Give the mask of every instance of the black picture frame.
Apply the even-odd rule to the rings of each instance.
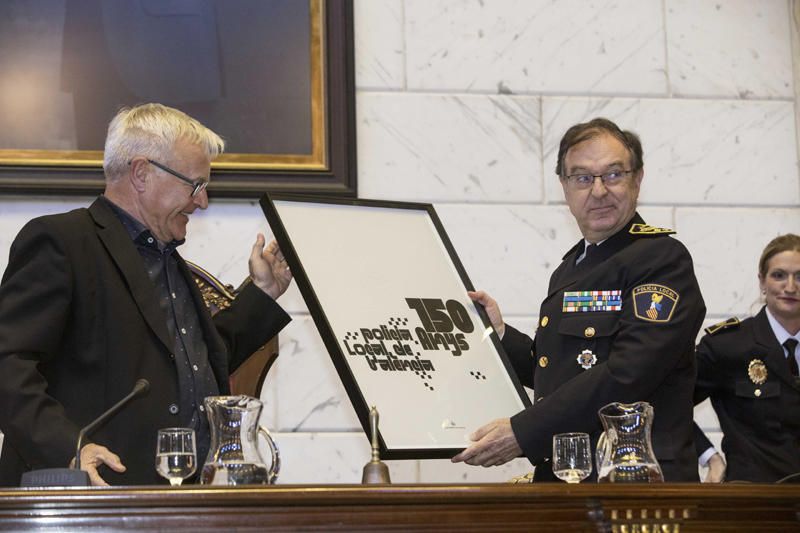
[[[251,154],[226,154],[212,164],[212,182],[208,189],[209,197],[257,198],[266,191],[288,191],[306,194],[323,194],[331,196],[354,197],[357,193],[353,29],[353,0],[308,0],[311,13],[319,13],[319,20],[312,17],[311,52],[324,59],[320,64],[320,71],[311,75],[318,76],[322,91],[310,103],[315,118],[314,133],[321,141],[315,145],[313,155],[267,155],[248,159]],[[100,193],[105,186],[101,165],[102,152],[45,152],[3,150],[0,146],[0,194],[88,195]]]
[[[303,258],[299,254],[291,233],[287,228],[285,215],[290,214],[285,207],[291,204],[299,206],[303,209],[309,205],[313,211],[318,205],[321,209],[313,212],[294,212],[289,223],[295,232],[295,240],[301,232],[305,235],[315,235],[311,240],[307,239],[303,244],[306,251],[312,249],[312,240],[321,239],[328,243],[340,243],[331,246],[339,247],[346,241],[359,241],[359,235],[347,234],[339,234],[334,237],[334,233],[346,227],[335,222],[337,214],[332,218],[321,211],[330,207],[363,208],[364,212],[375,209],[385,212],[389,210],[402,216],[404,212],[414,212],[426,214],[435,229],[435,233],[443,250],[442,260],[450,263],[440,272],[449,272],[448,276],[453,276],[450,267],[455,270],[457,278],[462,286],[456,292],[472,306],[480,319],[477,329],[470,330],[468,341],[472,343],[459,357],[452,357],[446,350],[430,358],[443,357],[450,365],[474,364],[476,360],[482,362],[493,353],[498,358],[492,362],[497,366],[486,365],[483,370],[490,379],[480,383],[480,376],[475,377],[481,385],[472,385],[472,377],[467,376],[466,367],[458,369],[459,388],[453,389],[455,382],[455,373],[445,374],[435,378],[431,377],[430,382],[438,387],[444,387],[445,392],[439,391],[435,398],[447,397],[446,405],[460,405],[469,401],[476,402],[473,398],[464,398],[473,391],[470,387],[496,387],[488,389],[481,389],[486,395],[478,403],[497,401],[499,406],[502,402],[504,410],[512,403],[514,412],[495,413],[493,417],[510,416],[530,405],[530,400],[521,385],[483,308],[466,299],[466,291],[474,288],[441,222],[431,204],[359,199],[349,199],[334,197],[325,197],[279,193],[268,193],[261,197],[260,203],[269,224],[293,273],[296,282],[351,402],[366,435],[370,436],[369,410],[372,402],[367,400],[364,390],[369,389],[374,394],[377,389],[388,391],[386,373],[375,372],[371,374],[366,370],[363,362],[351,349],[357,349],[356,343],[349,344],[342,339],[353,338],[349,326],[346,332],[340,326],[344,323],[355,324],[360,318],[353,320],[343,319],[342,312],[363,315],[365,311],[359,302],[363,302],[365,298],[373,300],[386,293],[381,293],[381,287],[386,287],[386,279],[376,282],[364,281],[359,290],[364,294],[356,298],[351,292],[340,298],[331,298],[331,281],[326,278],[325,283],[330,284],[327,288],[319,286],[320,275],[313,279],[309,274],[308,266],[317,274],[329,268],[331,273],[325,276],[337,276],[335,291],[350,290],[354,285],[348,283],[340,277],[342,271],[348,270],[347,261],[363,263],[365,255],[356,257],[345,250],[340,258],[332,256],[329,251],[318,249],[319,257],[315,257],[310,265],[308,254]],[[394,446],[385,435],[389,432],[386,425],[400,422],[389,418],[380,412],[379,440],[381,457],[385,459],[438,459],[451,457],[463,450],[466,444],[441,446],[432,445],[425,441],[425,434],[419,438],[420,446],[416,447],[405,444],[401,447]],[[405,376],[409,381],[404,382],[403,387],[410,382],[414,384],[411,388],[402,388],[402,394],[393,397],[402,397],[402,401],[408,403],[402,407],[410,410],[408,417],[415,418],[414,412],[421,412],[410,407],[416,404],[408,399],[416,393],[419,397],[420,405],[428,405],[433,412],[442,400],[429,400],[435,396],[429,395],[422,399],[422,395],[432,393],[434,387],[430,387],[431,393],[417,384],[416,378],[409,373]],[[451,434],[454,439],[464,439],[467,433],[488,422],[491,418],[482,419],[483,414],[470,412],[466,415],[460,413],[454,418],[459,420],[459,426],[454,425],[453,429],[461,428],[458,435]],[[380,311],[385,311],[391,308],[392,317],[390,321],[397,320],[394,324],[402,323],[401,312],[407,312],[412,318],[402,328],[414,328],[415,315],[410,302],[406,300],[412,310],[406,309],[392,308],[398,301],[395,295],[386,298],[392,302]],[[441,417],[420,423],[419,432],[431,435]],[[334,301],[342,302],[342,307],[330,312],[325,307],[324,300],[329,304]],[[394,283],[398,279],[387,272],[389,285]],[[302,232],[297,231],[300,219],[302,224],[309,227]],[[384,379],[379,385],[365,383],[365,379],[376,381]],[[445,370],[439,358],[435,364],[439,366],[435,371]],[[458,402],[450,401],[448,394],[455,396],[460,395]],[[417,340],[421,340],[419,327],[414,330]],[[461,424],[463,416],[472,417],[466,424]],[[407,246],[404,250],[398,249],[399,254],[409,251]],[[364,248],[362,253],[371,254],[371,250]],[[379,278],[385,274],[375,274],[372,279]],[[477,356],[469,362],[467,355]],[[461,389],[462,383],[467,383],[466,389]],[[430,357],[426,350],[422,357]],[[412,339],[407,344],[413,347],[412,341],[418,343]],[[449,310],[452,300],[447,300]],[[467,353],[470,348],[473,349],[472,355]],[[359,371],[361,381],[354,371]],[[332,321],[338,322],[338,326],[333,326]],[[366,313],[372,313],[373,309],[367,309]],[[414,357],[409,350],[406,355]],[[359,224],[361,228],[370,224]],[[451,326],[451,331],[459,330]],[[442,430],[450,429],[442,425]],[[340,261],[341,257],[350,258]],[[416,240],[412,242],[421,242],[422,239]],[[433,245],[434,254],[437,247]],[[280,215],[283,209],[284,218]],[[401,286],[406,281],[400,281]],[[438,287],[443,285],[433,284]]]

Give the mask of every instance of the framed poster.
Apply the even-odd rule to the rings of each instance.
[[[212,163],[211,196],[258,197],[267,190],[351,196],[356,194],[354,105],[353,12],[352,0],[44,0],[36,2],[0,2],[0,136],[0,193],[97,193],[103,190],[102,151],[108,123],[120,107],[155,101],[183,110],[221,135],[227,142],[226,152]]]
[[[276,194],[262,196],[261,205],[365,431],[369,435],[368,408],[376,406],[380,415],[379,433],[383,459],[451,458],[468,444],[467,434],[495,418],[512,416],[530,404],[483,310],[466,296],[472,285],[432,206],[427,204],[303,197]]]

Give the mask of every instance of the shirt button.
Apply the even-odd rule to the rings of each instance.
[[[549,317],[547,316],[543,316],[540,322],[541,327],[545,327],[547,326],[549,322]]]
[[[185,328],[181,328],[181,332],[182,334],[186,334],[187,333]]]
[[[198,366],[195,363],[192,367],[195,372],[199,370]]]
[[[154,240],[152,237],[148,237],[147,240],[148,243],[151,244],[155,241]]]
[[[176,295],[173,291],[173,293],[171,293],[171,297],[174,299],[176,299]]]
[[[596,332],[596,331],[594,327],[589,326],[585,329],[584,333],[585,337],[590,338],[594,336]]]
[[[199,409],[202,413],[203,412],[205,411],[204,407],[205,406],[201,405],[200,404]]]
[[[540,367],[544,368],[548,366],[549,361],[547,356],[541,356],[539,359],[538,363]]]
[[[170,414],[174,415],[178,414],[179,410],[179,407],[175,404],[174,403],[169,405],[168,410]]]
[[[175,355],[171,353],[169,354],[169,358],[173,360],[175,359]]]
[[[754,392],[754,394],[756,397],[760,397],[762,393],[760,389],[756,389]]]

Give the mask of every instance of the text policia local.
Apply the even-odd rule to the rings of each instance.
[[[422,325],[414,328],[413,333],[410,328],[404,327],[408,323],[408,319],[399,317],[389,319],[387,324],[378,324],[377,327],[359,328],[358,332],[349,333],[342,341],[349,355],[365,355],[391,357],[400,357],[422,355],[414,350],[421,349],[425,351],[438,350],[449,350],[453,356],[459,356],[470,348],[464,334],[474,332],[474,324],[466,309],[460,302],[453,300],[444,301],[440,299],[405,298],[408,308],[415,311]]]

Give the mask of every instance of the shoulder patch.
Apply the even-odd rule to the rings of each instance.
[[[665,286],[657,284],[646,284],[635,287],[632,292],[634,307],[634,313],[637,318],[651,322],[665,323],[670,321],[679,299],[679,294],[675,291]]]
[[[740,321],[737,317],[733,317],[726,320],[713,325],[708,327],[704,331],[709,335],[713,335],[719,332],[724,330],[739,327]]]
[[[668,235],[677,233],[673,230],[668,228],[664,228],[653,226],[647,224],[635,223],[630,226],[629,233],[633,235]]]

